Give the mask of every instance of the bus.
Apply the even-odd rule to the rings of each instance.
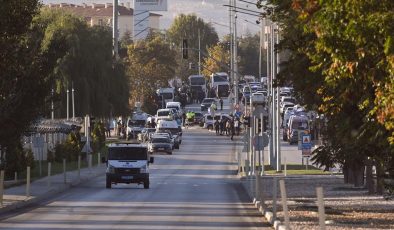
[[[226,84],[230,84],[229,82],[229,78],[227,73],[221,72],[217,72],[219,73],[212,74],[211,77],[210,82],[210,86],[212,89],[216,89],[218,85],[222,85],[228,83]]]
[[[196,92],[200,91],[204,92],[205,96],[207,93],[206,80],[204,76],[202,75],[190,75],[188,79],[190,88],[192,91],[196,91]]]

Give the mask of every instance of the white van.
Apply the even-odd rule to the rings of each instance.
[[[177,110],[178,115],[181,116],[182,113],[181,104],[180,102],[167,102],[166,104],[166,108],[169,109],[173,109],[173,108]]]
[[[174,116],[173,111],[172,109],[159,109],[158,111],[157,109],[156,119],[157,121],[162,120],[174,120]]]
[[[177,150],[182,141],[182,129],[180,125],[174,120],[170,121],[166,120],[159,120],[156,128],[156,132],[167,131],[171,132],[172,136],[174,140],[174,146]]]
[[[146,145],[139,144],[125,143],[113,143],[108,145],[108,160],[104,157],[102,158],[102,162],[107,164],[106,175],[106,188],[111,188],[112,184],[123,183],[127,184],[132,183],[143,184],[145,189],[149,189],[149,163],[153,163],[154,161],[153,157],[149,157],[149,154]]]
[[[175,88],[161,88],[157,90],[157,94],[163,101],[164,99],[163,105],[165,105],[165,103],[174,101],[175,95]]]

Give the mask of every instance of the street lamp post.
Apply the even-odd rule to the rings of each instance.
[[[75,121],[75,102],[74,95],[75,89],[74,91],[73,82],[72,84],[72,120]]]
[[[69,92],[70,92],[68,88],[68,84],[67,87],[67,92],[66,90],[67,94],[67,100],[66,101],[67,105],[66,109],[67,107],[66,111],[67,109],[66,113],[67,111],[66,119],[69,120]]]

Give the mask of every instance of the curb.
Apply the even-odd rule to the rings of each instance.
[[[247,192],[248,197],[253,200],[253,203],[257,209],[267,221],[268,223],[272,225],[272,227],[276,230],[287,230],[285,225],[279,220],[278,219],[274,219],[273,213],[270,211],[264,208],[262,204],[261,206],[261,201],[256,201],[256,199],[251,197]],[[241,180],[245,180],[248,178],[245,176],[239,175],[239,179]],[[247,189],[243,183],[241,183],[245,190],[247,190]]]
[[[100,176],[101,174],[105,174],[105,171],[102,172],[98,173],[94,173],[84,178],[80,177],[82,178],[79,180],[71,181],[56,188],[52,188],[46,192],[28,200],[24,200],[16,202],[12,204],[2,207],[0,207],[0,215],[7,213],[7,212],[23,208],[32,204],[41,202],[49,197],[62,193],[82,183],[90,180],[93,178]]]

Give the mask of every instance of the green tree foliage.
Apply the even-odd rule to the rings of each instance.
[[[189,51],[188,49],[189,56],[189,60],[182,60],[181,52],[179,52],[178,59],[179,67],[176,74],[186,80],[187,76],[192,74],[196,74],[196,70],[189,70],[189,63],[197,64],[198,62],[199,54],[198,50],[199,46],[198,34],[199,30],[200,32],[201,49],[203,53],[207,53],[208,48],[218,43],[219,41],[218,35],[214,28],[209,24],[205,22],[200,18],[193,14],[186,15],[182,14],[177,16],[170,27],[167,32],[167,38],[169,43],[174,45],[180,50],[182,43],[183,39],[187,39],[188,43]],[[202,58],[204,57],[202,54]]]
[[[111,28],[100,26],[89,27],[86,22],[62,10],[44,9],[38,17],[36,17],[33,23],[33,27],[36,32],[36,37],[42,39],[45,47],[55,46],[64,48],[66,52],[57,60],[57,64],[53,75],[57,78],[54,86],[58,102],[56,105],[56,113],[57,117],[65,117],[66,109],[66,92],[68,88],[71,91],[72,84],[75,90],[75,106],[76,116],[82,116],[89,114],[100,117],[108,117],[112,115],[116,115],[127,114],[128,108],[128,83],[122,63],[114,62],[112,55],[112,41]]]
[[[12,146],[19,141],[22,134],[30,124],[41,112],[51,83],[51,74],[58,56],[62,54],[62,47],[57,47],[57,52],[54,52],[54,47],[45,46],[33,36],[34,32],[30,27],[33,17],[38,13],[40,5],[38,0],[23,0],[19,1],[3,1],[0,10],[0,118],[0,123],[2,126],[0,130],[0,146],[3,148]]]
[[[105,146],[106,135],[105,137],[105,128],[103,122],[100,121],[100,122],[95,123],[92,133],[92,143],[93,141],[92,149],[94,153],[101,151],[99,150]]]
[[[229,52],[226,48],[224,43],[219,43],[215,45],[212,45],[214,46],[208,48],[208,57],[204,58],[203,62],[204,68],[202,72],[207,78],[213,73],[220,72],[228,72],[226,65],[227,67],[230,60],[230,56]]]
[[[376,1],[356,1],[352,0],[326,1],[291,0],[283,1],[272,0],[268,2],[276,6],[273,19],[279,22],[283,29],[281,34],[283,39],[280,46],[282,50],[289,49],[292,53],[289,62],[285,63],[285,67],[280,76],[282,84],[287,81],[292,82],[299,93],[299,97],[311,108],[318,108],[328,119],[326,130],[326,146],[318,150],[315,158],[318,162],[328,165],[335,161],[351,168],[363,165],[368,157],[374,160],[378,170],[378,177],[382,176],[382,170],[392,170],[389,165],[393,165],[393,130],[393,69],[394,46],[392,41],[394,32],[394,2],[390,0]]]
[[[142,40],[130,45],[128,48],[128,57],[126,61],[127,62],[130,85],[131,94],[130,101],[132,105],[138,101],[145,103],[153,103],[147,99],[159,88],[168,86],[168,81],[175,77],[175,70],[177,66],[176,57],[176,51],[171,48],[161,37],[153,37],[146,40]]]
[[[56,145],[54,150],[55,158],[54,160],[57,162],[62,162],[64,158],[68,161],[74,161],[78,159],[78,156],[81,152],[82,146],[80,140],[79,134],[73,132],[69,134],[68,135],[65,142]]]
[[[239,60],[238,65],[240,75],[252,75],[258,77],[259,75],[259,60],[260,34],[251,35],[249,32],[246,36],[239,39],[238,52]],[[262,65],[262,75],[266,76],[266,65]],[[265,63],[266,57],[266,52],[262,52],[262,63]]]

